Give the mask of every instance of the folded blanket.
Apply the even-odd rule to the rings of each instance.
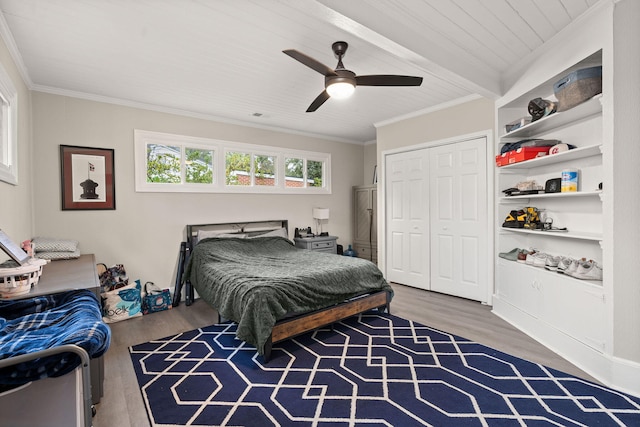
[[[78,249],[78,241],[73,240],[52,238],[44,237],[35,237],[32,241],[34,248],[36,253],[43,252],[76,252]]]
[[[80,257],[81,254],[79,250],[72,252],[42,252],[36,251],[35,257],[42,259],[53,260],[72,259]]]
[[[97,297],[89,290],[74,290],[61,293],[18,300],[0,301],[0,360],[68,344],[74,344],[82,348],[93,358],[99,357],[105,353],[110,344],[111,333],[109,328],[102,320],[102,315]],[[72,371],[81,363],[80,357],[72,353],[62,353],[58,355],[50,356],[0,369],[0,384],[21,384],[48,377],[57,377]]]

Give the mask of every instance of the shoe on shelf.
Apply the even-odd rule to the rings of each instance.
[[[590,260],[591,261],[583,261],[579,262],[577,269],[572,276],[579,279],[586,280],[592,280],[603,281],[603,271],[601,267],[594,261]]]
[[[533,266],[538,267],[544,267],[549,256],[549,255],[545,253],[539,252],[540,253],[536,253],[533,257]]]
[[[500,252],[498,256],[505,259],[512,261],[516,261],[518,258],[518,253],[522,250],[519,248],[515,248],[508,252]]]
[[[526,262],[526,259],[529,254],[531,254],[535,253],[535,250],[530,250],[522,249],[518,252],[517,257],[517,262],[524,263]]]
[[[558,263],[556,271],[561,274],[566,274],[566,270],[570,267],[574,259],[573,259],[569,257],[560,257],[560,259]]]
[[[544,267],[546,270],[553,271],[557,271],[561,257],[557,256],[553,256],[549,255],[546,260]]]
[[[579,260],[572,260],[571,264],[570,264],[564,272],[565,275],[574,276],[575,272],[577,271],[578,267],[582,262],[586,262],[586,258],[582,258]]]
[[[525,262],[528,265],[534,265],[535,260],[535,256],[539,253],[535,251],[534,251],[527,254]]]

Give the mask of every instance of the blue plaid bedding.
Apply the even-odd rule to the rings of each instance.
[[[74,290],[56,294],[11,301],[0,301],[0,360],[68,344],[74,344],[82,348],[93,358],[99,357],[105,353],[110,344],[111,333],[109,327],[103,322],[98,298],[89,290]],[[62,353],[58,355],[46,357],[0,369],[0,384],[21,384],[48,377],[57,377],[72,371],[81,363],[80,356],[70,353]]]

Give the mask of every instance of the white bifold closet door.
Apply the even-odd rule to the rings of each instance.
[[[488,225],[486,137],[389,155],[385,157],[386,252],[386,274],[389,281],[485,302],[488,294],[488,272],[489,260],[488,243],[489,229]]]
[[[429,270],[428,266],[429,250],[428,222],[429,208],[429,161],[428,150],[422,149],[387,156],[385,168],[387,235],[386,244],[387,280],[429,290]]]
[[[487,276],[490,259],[487,246],[489,230],[488,223],[487,188],[487,167],[485,138],[471,140],[432,148],[430,158],[430,202],[431,290],[479,301],[487,301]]]

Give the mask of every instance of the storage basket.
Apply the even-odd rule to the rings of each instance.
[[[586,101],[596,95],[602,93],[602,66],[597,66],[577,70],[569,74],[554,84],[554,93],[558,101],[558,111],[564,111],[574,107]]]
[[[27,263],[20,265],[13,260],[0,264],[0,299],[9,299],[26,294],[37,284],[42,274],[42,268],[48,261],[46,260],[31,258]]]

